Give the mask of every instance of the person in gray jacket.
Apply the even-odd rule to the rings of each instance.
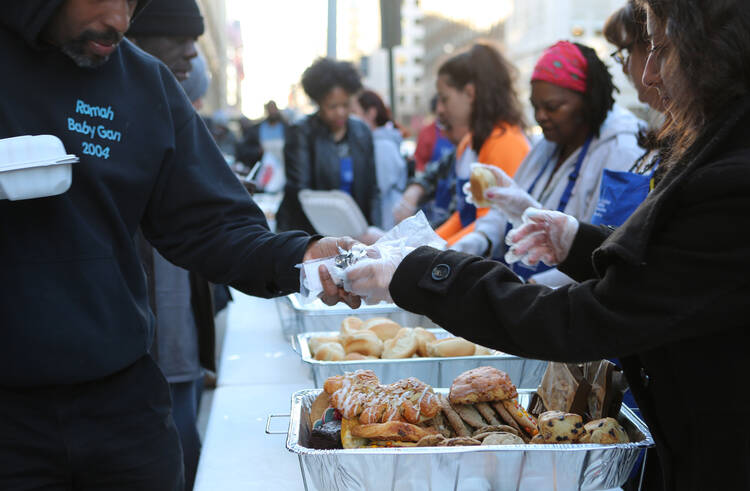
[[[351,99],[362,87],[359,75],[351,63],[320,58],[304,71],[302,78],[302,85],[306,93],[319,107],[317,112],[298,121],[290,126],[284,148],[284,156],[287,180],[284,197],[277,213],[277,227],[279,231],[302,230],[312,234],[315,230],[302,209],[298,196],[299,190],[341,190],[351,195],[371,225],[379,226],[379,211],[376,175],[372,134],[366,124],[350,115]]]
[[[407,182],[407,164],[400,151],[402,139],[401,133],[391,120],[390,112],[381,98],[377,93],[371,90],[362,90],[353,101],[352,108],[354,113],[368,125],[373,134],[376,171],[380,202],[380,227],[385,230],[391,229],[395,224],[393,211],[400,201]]]

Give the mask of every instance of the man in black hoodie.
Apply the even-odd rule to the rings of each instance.
[[[0,18],[0,57],[6,75],[0,82],[0,138],[51,133],[82,160],[74,165],[72,187],[62,195],[32,200],[0,203],[0,278],[4,287],[0,299],[2,342],[0,346],[0,489],[81,489],[176,490],[182,488],[182,462],[177,434],[171,418],[168,387],[148,353],[153,331],[144,278],[133,239],[138,227],[168,261],[253,295],[272,297],[297,290],[300,273],[293,266],[303,260],[335,254],[337,240],[312,238],[300,232],[270,234],[263,215],[228,168],[205,127],[168,68],[123,39],[131,20],[146,1],[124,0],[31,0],[5,3]],[[343,295],[323,269],[327,303],[342,299],[357,306],[358,299]]]

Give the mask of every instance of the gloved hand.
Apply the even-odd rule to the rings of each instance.
[[[403,246],[403,240],[378,244],[366,248],[367,256],[346,269],[344,279],[344,289],[354,295],[361,298],[369,305],[376,304],[382,301],[392,302],[389,291],[389,287],[392,277],[403,258],[415,248]]]
[[[349,250],[355,247],[362,247],[349,237],[325,237],[321,239],[310,242],[302,260],[307,261],[335,256],[340,253],[340,249]],[[343,302],[355,309],[359,307],[361,303],[361,299],[337,286],[330,273],[324,265],[318,266],[318,272],[323,290],[320,297],[323,302],[328,305],[334,305],[339,302]]]
[[[497,167],[478,163],[474,163],[472,167],[477,166],[481,166],[491,171],[497,180],[498,185],[485,190],[485,198],[502,211],[513,225],[519,225],[521,222],[521,218],[525,210],[530,207],[541,208],[541,204],[516,184],[514,180],[507,175],[503,170]],[[463,188],[464,193],[467,197],[471,197],[470,183],[466,183]]]
[[[556,211],[529,208],[523,213],[522,225],[510,231],[506,236],[506,242],[510,247],[504,258],[509,264],[521,260],[525,265],[534,266],[541,260],[549,266],[557,265],[566,259],[574,241],[579,225],[578,220],[572,216]]]
[[[355,239],[365,245],[372,245],[384,235],[385,231],[377,227],[373,226],[369,226],[365,232],[365,233],[358,237]]]
[[[490,243],[486,235],[480,232],[471,232],[462,238],[450,247],[450,249],[457,251],[480,256],[484,254],[490,246]]]

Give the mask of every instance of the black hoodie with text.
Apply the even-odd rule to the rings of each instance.
[[[80,68],[57,48],[44,44],[39,35],[63,0],[6,2],[0,15],[0,138],[51,133],[61,139],[67,152],[78,155],[81,161],[73,166],[72,187],[63,195],[23,201],[0,201],[0,386],[35,386],[84,382],[105,377],[131,364],[148,352],[153,335],[153,319],[149,311],[145,278],[136,251],[134,236],[140,225],[146,238],[172,263],[254,295],[270,297],[297,290],[300,276],[294,265],[300,261],[311,237],[299,232],[272,235],[261,212],[229,169],[207,130],[167,67],[124,40],[104,65],[94,69]]]

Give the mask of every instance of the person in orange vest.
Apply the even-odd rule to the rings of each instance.
[[[513,175],[528,152],[530,147],[524,133],[524,120],[520,102],[514,87],[515,69],[498,50],[487,44],[477,43],[471,49],[448,60],[439,68],[437,83],[438,103],[444,106],[448,120],[466,118],[460,111],[468,111],[470,131],[457,146],[455,169],[457,210],[436,232],[451,245],[473,230],[474,221],[489,209],[477,209],[466,201],[462,188],[469,178],[471,163],[476,162],[497,166],[509,175]]]

